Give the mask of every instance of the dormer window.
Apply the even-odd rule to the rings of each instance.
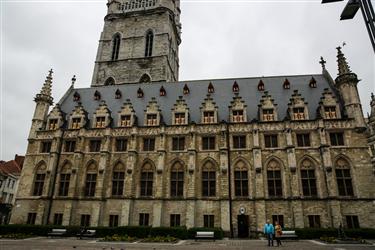
[[[147,126],[154,126],[158,125],[157,116],[157,114],[147,114]]]
[[[285,79],[284,83],[283,84],[283,88],[286,89],[290,89],[290,83],[288,79]]]
[[[48,129],[50,130],[54,130],[58,129],[58,119],[51,119],[50,118],[49,123]]]
[[[80,94],[77,92],[75,92],[73,96],[73,101],[77,102],[80,101]]]
[[[190,93],[190,89],[188,88],[187,84],[185,84],[183,89],[183,93],[184,95],[188,95]]]
[[[264,91],[265,87],[265,86],[262,80],[260,80],[260,82],[258,84],[258,91]]]
[[[244,122],[244,111],[242,110],[233,110],[232,113],[232,120],[233,118],[232,122]]]
[[[335,119],[337,118],[336,107],[332,106],[330,107],[324,107],[325,118],[328,119]]]
[[[71,128],[74,129],[80,129],[81,123],[81,118],[72,118],[72,124]]]
[[[214,123],[215,119],[215,115],[214,111],[204,111],[203,114],[203,123]]]
[[[309,83],[310,88],[316,88],[317,87],[317,83],[315,79],[313,78],[315,77],[312,77]]]
[[[211,82],[210,81],[208,88],[208,93],[214,93],[214,88]]]
[[[131,125],[131,115],[122,115],[120,119],[121,119],[120,124],[121,127],[130,127]]]
[[[117,89],[115,93],[115,99],[121,99],[122,95],[121,91],[118,89]]]
[[[237,82],[235,81],[233,85],[232,90],[234,93],[238,93],[239,91],[239,86]]]
[[[95,90],[94,96],[94,100],[100,100],[101,99],[101,95],[100,92],[96,91]]]
[[[163,86],[160,88],[160,96],[166,96],[166,91]]]
[[[293,119],[296,120],[304,120],[305,118],[305,108],[301,107],[296,107],[298,108],[293,108]]]
[[[175,124],[178,125],[182,125],[186,124],[185,121],[185,113],[175,113]]]
[[[144,95],[143,91],[140,87],[137,92],[137,97],[139,98],[143,98],[144,96]]]
[[[272,109],[263,109],[263,121],[274,121],[275,119],[274,110]]]
[[[106,118],[103,116],[97,116],[96,119],[95,127],[98,128],[105,128],[106,126]]]

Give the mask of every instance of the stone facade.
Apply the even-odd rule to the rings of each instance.
[[[116,217],[120,226],[146,224],[154,226],[170,226],[178,214],[179,224],[191,227],[216,226],[235,236],[240,235],[239,222],[245,223],[247,232],[261,230],[267,219],[282,220],[284,227],[297,228],[314,226],[337,227],[341,224],[350,227],[374,227],[375,215],[374,134],[375,98],[372,103],[372,113],[368,125],[363,117],[357,89],[357,76],[351,72],[344,56],[338,47],[339,76],[334,82],[323,66],[323,74],[311,78],[307,86],[298,84],[307,77],[291,77],[280,83],[281,89],[276,91],[269,81],[280,81],[283,77],[259,79],[259,84],[253,85],[254,78],[235,81],[229,101],[224,93],[229,91],[228,84],[218,81],[208,84],[207,97],[196,100],[196,91],[202,92],[208,82],[162,84],[157,83],[119,84],[138,82],[144,73],[150,74],[151,81],[177,81],[178,66],[169,68],[170,73],[151,71],[166,67],[163,61],[142,57],[141,52],[145,46],[142,41],[148,28],[155,29],[154,50],[161,54],[165,46],[162,33],[166,31],[176,53],[179,45],[179,1],[164,0],[140,10],[136,6],[150,1],[133,1],[129,4],[110,1],[95,68],[92,87],[88,89],[74,89],[74,82],[60,102],[47,114],[52,101],[51,93],[52,71],[48,76],[41,92],[35,99],[37,103],[29,138],[28,148],[20,183],[12,223],[23,223],[104,226],[111,226]],[[111,55],[110,42],[116,31],[129,40],[124,46],[135,42],[136,59],[104,63]],[[130,48],[119,49],[119,58],[130,58]],[[155,62],[157,66],[139,69],[140,61]],[[38,176],[44,176],[42,190],[36,190]],[[116,79],[113,86],[104,86],[109,75]],[[245,96],[253,91],[258,92],[257,101]],[[182,190],[176,187],[176,175],[182,185]],[[83,221],[84,215],[90,215],[89,224]],[[287,95],[279,95],[278,91],[286,91]],[[52,142],[46,151],[46,142]],[[68,176],[68,185],[62,180]],[[171,104],[169,97],[176,101]]]

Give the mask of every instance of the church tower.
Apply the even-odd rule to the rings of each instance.
[[[133,83],[146,82],[173,82],[178,81],[179,60],[178,53],[178,48],[181,41],[180,4],[180,0],[108,0],[107,6],[108,8],[103,30],[101,34],[92,81],[92,86],[96,86]]]

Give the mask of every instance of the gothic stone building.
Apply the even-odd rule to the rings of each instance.
[[[52,70],[48,76],[41,91],[35,98],[36,106],[34,115],[12,223],[100,226],[149,225],[155,226],[219,227],[235,236],[247,236],[250,231],[261,230],[266,219],[277,220],[286,228],[315,227],[373,227],[375,223],[375,184],[373,153],[375,149],[375,97],[372,102],[372,113],[370,119],[364,119],[357,88],[358,78],[350,69],[342,51],[338,48],[338,77],[333,81],[322,58],[322,74],[191,81],[178,82],[178,48],[181,41],[180,0],[110,0],[103,30],[101,35],[91,87],[79,89],[74,87],[75,80],[60,101],[49,111],[53,101],[51,94]]]

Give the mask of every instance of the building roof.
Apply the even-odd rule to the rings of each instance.
[[[258,91],[258,85],[261,79],[264,83],[265,89],[271,96],[277,106],[279,120],[283,120],[287,116],[288,104],[295,90],[302,96],[307,103],[310,119],[315,119],[317,115],[317,110],[323,91],[328,88],[335,96],[335,89],[329,79],[322,74],[315,74],[313,75],[280,76],[270,77],[240,78],[190,81],[183,81],[176,83],[147,83],[116,85],[85,88],[77,89],[71,88],[59,102],[61,109],[65,114],[70,115],[78,103],[73,100],[73,94],[78,93],[83,107],[88,114],[88,118],[92,119],[93,114],[99,106],[102,101],[104,101],[112,113],[111,115],[116,125],[118,121],[118,113],[128,98],[133,107],[138,118],[138,125],[143,125],[143,119],[145,111],[150,100],[154,97],[161,111],[164,123],[169,126],[172,122],[172,110],[180,95],[184,98],[189,109],[190,122],[200,123],[201,116],[200,109],[208,93],[208,87],[211,82],[214,88],[214,93],[210,94],[218,109],[218,121],[228,121],[229,117],[229,107],[235,95],[232,88],[235,80],[239,87],[239,95],[247,106],[247,121],[251,121],[258,118],[258,107],[265,91]],[[311,88],[309,84],[312,77],[316,80],[316,88]],[[287,78],[290,83],[290,89],[284,89],[283,84]],[[186,84],[191,92],[187,95],[183,95],[183,89]],[[144,94],[143,98],[137,98],[137,92],[140,87]],[[119,99],[115,99],[115,91],[121,90],[122,97]],[[94,100],[94,95],[97,90],[100,94],[101,100]],[[160,96],[160,90],[162,86],[166,90],[166,96]]]
[[[4,163],[0,163],[0,172],[3,174],[9,175],[10,174],[17,176],[20,175],[22,167],[18,164],[16,160],[12,160]]]

